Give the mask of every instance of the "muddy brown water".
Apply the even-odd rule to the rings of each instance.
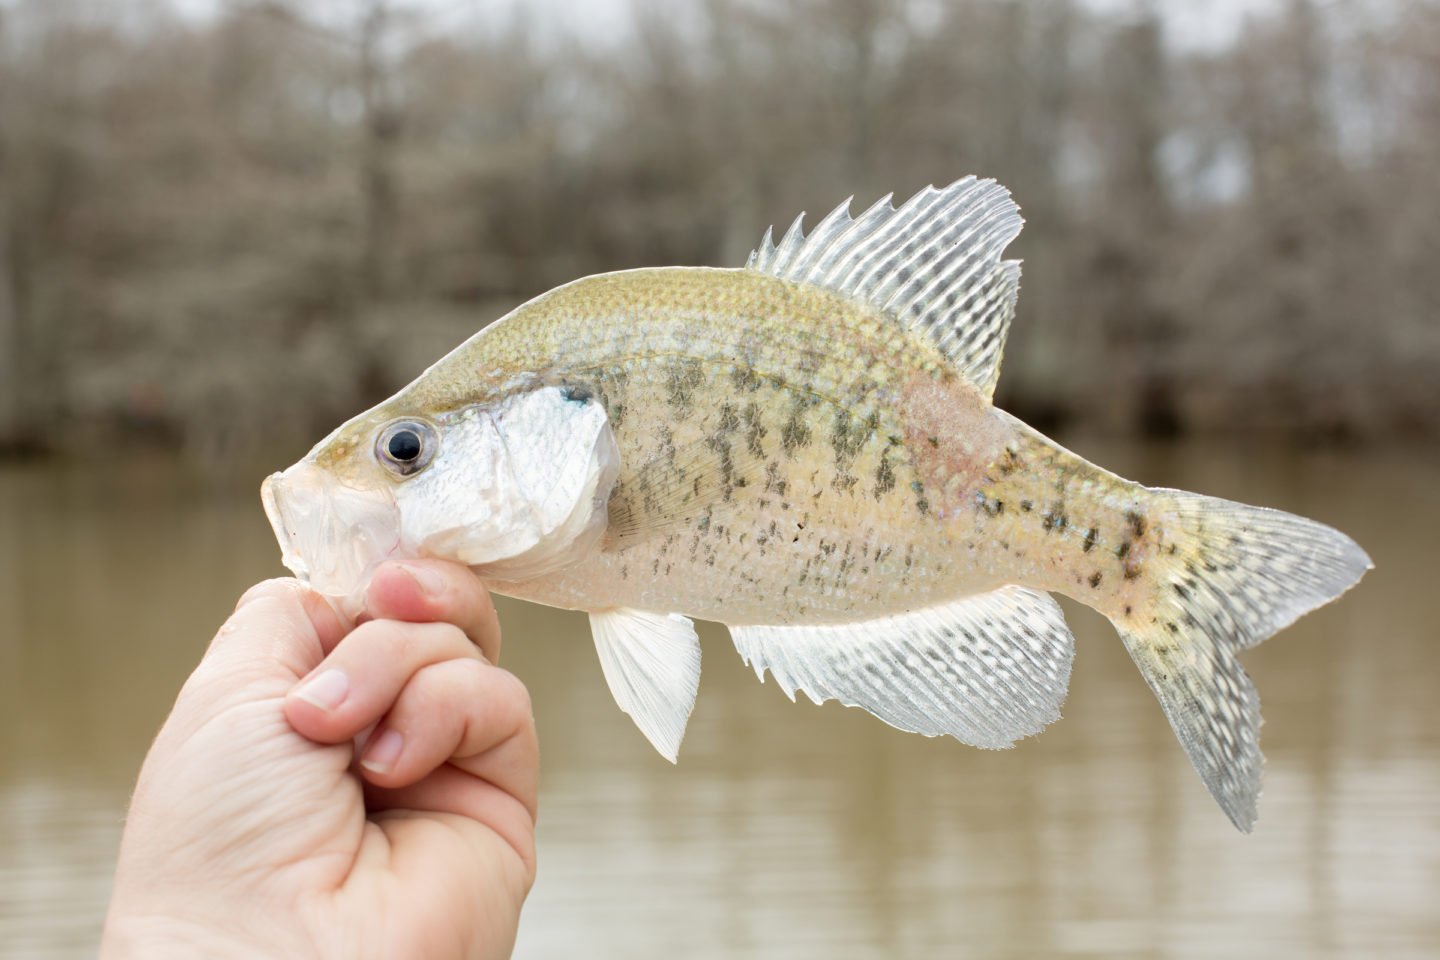
[[[705,677],[678,768],[662,761],[609,699],[582,616],[502,600],[506,663],[531,687],[543,748],[539,880],[523,918],[516,955],[523,958],[888,957],[1440,957],[1440,648],[1435,627],[1440,516],[1440,455],[1406,450],[1308,454],[1240,446],[1151,447],[1073,441],[1073,447],[1128,477],[1299,511],[1345,529],[1370,551],[1378,567],[1345,601],[1314,614],[1245,657],[1265,704],[1266,787],[1256,834],[1237,835],[1206,795],[1112,631],[1100,617],[1069,605],[1078,653],[1064,718],[1039,737],[1000,753],[899,733],[855,710],[790,703],[773,683],[759,685],[716,626],[703,628]],[[246,584],[283,571],[255,495],[214,494],[162,463],[0,468],[0,956],[19,958],[93,955],[128,792],[148,742],[200,651]]]

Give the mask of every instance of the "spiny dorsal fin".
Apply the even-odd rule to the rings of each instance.
[[[769,229],[746,266],[785,279],[818,285],[875,306],[910,327],[925,331],[966,377],[988,397],[993,394],[1009,325],[1014,314],[1020,279],[1020,261],[999,259],[1004,249],[1019,233],[1024,223],[1007,189],[992,180],[978,180],[972,175],[943,188],[927,187],[895,209],[889,194],[853,219],[846,199],[807,234],[802,231],[803,212],[776,245]]]

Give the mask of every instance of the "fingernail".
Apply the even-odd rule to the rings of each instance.
[[[418,584],[422,592],[432,597],[440,595],[445,590],[445,578],[435,570],[427,566],[404,563],[399,563],[400,568],[407,572]]]
[[[361,766],[378,773],[387,773],[392,770],[403,748],[404,738],[398,731],[391,729],[384,732],[370,743],[361,762]]]
[[[343,702],[349,691],[350,686],[347,675],[339,669],[328,669],[300,686],[294,691],[294,695],[326,712],[332,712]]]

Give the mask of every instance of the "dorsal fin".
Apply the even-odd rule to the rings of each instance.
[[[988,398],[993,393],[1009,325],[1015,311],[1020,275],[1020,261],[999,259],[1005,247],[1018,235],[1024,223],[1007,189],[994,181],[966,177],[943,188],[927,187],[896,209],[885,196],[855,219],[849,214],[850,199],[838,206],[806,235],[799,215],[777,246],[769,229],[746,266],[780,278],[817,285],[875,306],[909,327],[924,331],[967,378]]]

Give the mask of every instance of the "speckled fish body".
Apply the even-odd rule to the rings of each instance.
[[[605,550],[543,581],[493,584],[501,592],[575,610],[617,606],[669,610],[734,625],[845,622],[908,610],[1014,583],[1058,590],[1110,610],[1135,591],[1113,549],[1135,538],[1128,515],[1141,508],[1134,486],[1066,452],[991,404],[929,343],[861,303],[749,270],[667,268],[617,273],[579,280],[525,306],[451,358],[457,368],[500,372],[498,386],[545,370],[545,378],[593,390],[609,412],[623,462],[644,470],[622,470],[611,516],[645,517],[647,486],[686,490],[719,483],[720,495],[698,498],[693,522],[640,539],[624,550]]]
[[[654,268],[587,277],[542,295],[473,337],[388,401],[344,424],[299,463],[267,480],[262,495],[288,565],[326,593],[352,593],[388,555],[436,555],[471,565],[497,592],[589,613],[597,652],[613,696],[663,755],[675,760],[699,682],[700,650],[690,617],[724,622],[744,659],[787,692],[861,707],[900,729],[1003,748],[1056,720],[1068,683],[1074,641],[1051,591],[1069,595],[1110,618],[1207,788],[1238,828],[1251,829],[1260,785],[1259,703],[1237,654],[1350,588],[1371,565],[1363,550],[1332,528],[1289,514],[1127,481],[1083,460],[991,404],[1019,282],[1019,264],[1001,257],[1022,226],[1017,207],[999,184],[967,178],[892,207],[888,197],[853,219],[844,203],[805,234],[799,219],[777,244],[768,232],[744,269]]]

